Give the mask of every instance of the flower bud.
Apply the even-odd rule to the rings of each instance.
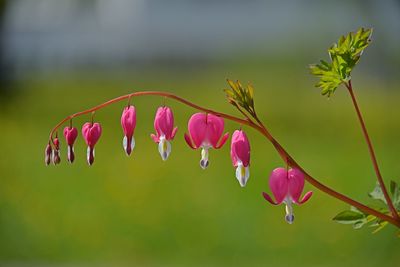
[[[123,129],[124,134],[123,143],[123,147],[127,155],[129,156],[133,150],[135,146],[134,132],[136,125],[136,110],[134,106],[127,106],[129,107],[125,107],[121,116],[121,125]]]
[[[59,139],[57,137],[53,140],[54,146],[53,155],[52,160],[54,165],[60,164],[61,160],[59,152]]]
[[[45,149],[45,163],[47,167],[51,162],[52,153],[53,151],[51,146],[50,143],[48,143]]]
[[[87,151],[87,161],[90,166],[94,163],[94,152],[95,154],[94,147],[95,145],[99,139],[101,135],[102,131],[102,129],[99,123],[90,123],[88,122],[83,125],[82,130],[82,134],[87,145],[88,146]]]
[[[68,145],[67,152],[67,158],[70,163],[74,163],[73,162],[75,158],[74,152],[74,148],[73,146],[76,139],[78,135],[78,132],[76,128],[74,127],[65,127],[63,132],[64,134],[64,136]]]

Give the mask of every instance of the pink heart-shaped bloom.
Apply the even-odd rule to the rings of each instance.
[[[290,201],[297,204],[301,204],[306,202],[311,196],[313,192],[307,192],[300,201],[301,194],[304,188],[304,174],[300,170],[296,169],[291,169],[287,171],[285,168],[277,168],[273,170],[270,176],[269,185],[272,192],[274,196],[276,201],[273,200],[267,193],[263,193],[264,198],[271,203],[275,205],[280,204],[284,201]]]
[[[82,128],[82,134],[87,145],[91,148],[93,148],[99,139],[101,135],[102,131],[101,125],[98,123],[92,123],[88,122],[84,124]]]
[[[221,148],[229,137],[229,133],[227,133],[223,136],[222,136],[224,128],[224,122],[223,118],[217,116],[212,114],[196,113],[189,119],[188,125],[189,135],[185,133],[185,139],[189,146],[195,149],[202,147],[212,147],[216,149]]]
[[[78,135],[78,131],[77,128],[73,127],[65,127],[63,133],[67,143],[69,146],[73,146],[74,143]]]

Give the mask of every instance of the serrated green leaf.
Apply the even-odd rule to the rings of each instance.
[[[386,205],[387,203],[385,198],[383,192],[379,183],[376,183],[376,185],[372,192],[368,193],[368,196],[375,200],[378,200],[382,202]]]
[[[367,29],[361,28],[356,32],[350,32],[345,36],[341,36],[336,44],[333,44],[328,50],[331,62],[327,62],[322,60],[320,64],[316,64],[310,65],[311,74],[318,76],[321,80],[315,85],[322,90],[322,94],[330,96],[340,84],[347,82],[351,79],[351,72],[358,62],[365,48],[369,45],[372,32],[372,29]]]

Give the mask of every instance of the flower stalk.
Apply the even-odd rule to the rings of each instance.
[[[351,198],[346,196],[323,184],[306,172],[291,156],[272,135],[257,116],[255,117],[257,124],[248,118],[244,119],[197,105],[190,101],[171,93],[159,91],[140,91],[115,98],[89,109],[79,112],[78,112],[66,117],[62,120],[50,131],[49,142],[54,148],[56,144],[54,141],[53,136],[62,125],[73,118],[88,114],[123,100],[130,99],[134,97],[145,96],[159,96],[175,100],[183,104],[205,113],[214,115],[237,123],[241,125],[245,125],[256,130],[264,136],[269,141],[270,141],[288,167],[297,169],[304,174],[304,179],[316,188],[323,192],[364,212],[375,216],[400,228],[400,221],[397,214],[392,216],[383,213],[367,206]]]
[[[374,149],[367,130],[364,120],[357,102],[357,100],[353,90],[351,80],[345,84],[346,88],[347,88],[352,100],[353,105],[357,114],[358,119],[360,123],[364,138],[367,144],[369,152],[376,176],[379,184],[381,188],[387,204],[391,212],[393,217],[398,221],[400,221],[400,218],[397,212],[389,195],[381,174],[377,160]]]

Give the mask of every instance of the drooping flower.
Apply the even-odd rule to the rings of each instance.
[[[233,165],[236,169],[236,177],[242,187],[246,185],[250,175],[249,171],[250,157],[250,146],[249,141],[244,131],[240,130],[236,130],[232,135],[231,144],[231,152],[230,152]]]
[[[123,147],[127,155],[129,156],[133,150],[135,146],[134,131],[135,131],[136,123],[136,110],[134,106],[128,105],[130,106],[125,107],[121,116],[121,125],[123,129],[124,134],[123,143]]]
[[[60,152],[60,143],[58,137],[57,137],[53,139],[54,148],[52,158],[53,164],[56,165],[60,163],[61,161],[60,154],[59,150]]]
[[[189,134],[184,135],[186,143],[193,149],[202,148],[201,155],[200,165],[204,170],[209,164],[208,158],[209,156],[209,148],[220,149],[225,143],[229,137],[229,133],[225,133],[223,136],[224,126],[224,122],[223,118],[217,116],[212,114],[197,113],[192,115],[188,123]]]
[[[293,208],[292,204],[302,204],[306,202],[312,195],[311,191],[306,193],[300,201],[300,199],[304,186],[304,174],[300,170],[296,169],[291,169],[287,170],[284,168],[277,168],[272,171],[270,176],[269,183],[270,188],[276,200],[275,202],[267,193],[263,192],[263,197],[269,202],[274,205],[277,205],[283,203],[287,206],[285,207],[286,213],[285,219],[289,224],[293,224],[294,218]]]
[[[77,128],[68,126],[70,127],[65,127],[63,133],[67,143],[68,147],[67,154],[67,158],[70,163],[74,163],[73,162],[75,158],[74,152],[74,148],[73,146],[76,139],[78,135],[78,131]]]
[[[53,151],[51,146],[50,142],[49,142],[46,147],[45,150],[45,163],[47,167],[51,162],[51,159]]]
[[[82,130],[82,134],[87,145],[88,146],[87,151],[87,161],[90,166],[94,163],[94,159],[95,153],[94,147],[101,135],[102,131],[101,124],[97,123],[88,122],[83,125]]]
[[[173,140],[177,131],[177,127],[174,128],[174,117],[172,111],[169,107],[164,106],[158,108],[155,116],[154,123],[154,127],[156,131],[156,134],[151,134],[151,138],[152,138],[154,142],[158,143],[158,149],[162,159],[165,161],[168,158],[171,151],[171,145],[169,141]]]

